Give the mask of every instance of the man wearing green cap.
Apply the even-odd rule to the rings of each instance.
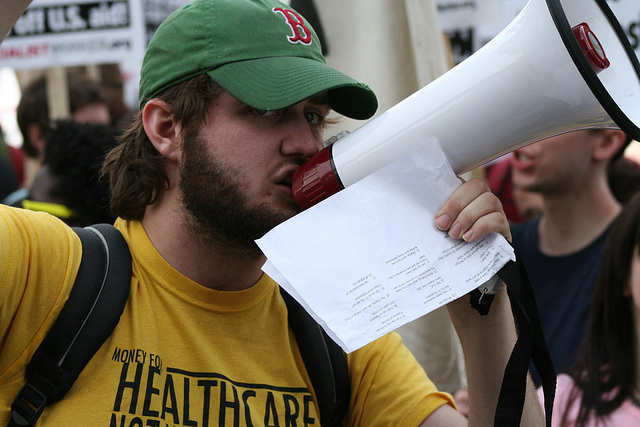
[[[325,65],[315,32],[299,14],[274,0],[197,0],[176,11],[159,28],[147,50],[142,67],[140,89],[140,111],[118,147],[107,156],[103,169],[111,184],[116,225],[129,244],[133,259],[130,298],[115,330],[90,361],[64,399],[46,409],[40,419],[47,425],[163,426],[168,425],[291,426],[330,425],[320,418],[316,395],[287,320],[287,310],[276,283],[260,271],[265,259],[254,241],[276,225],[301,211],[292,196],[291,177],[301,164],[322,147],[322,128],[330,109],[353,118],[371,118],[378,104],[370,88]],[[67,298],[80,261],[81,246],[74,232],[50,216],[0,207],[0,345],[0,423],[6,423],[11,400],[22,384],[26,365]],[[343,425],[360,426],[466,425],[468,421],[457,412],[452,397],[437,390],[394,332],[348,355],[350,399]],[[505,291],[498,292],[489,315],[481,317],[463,298],[448,305],[465,351],[471,407],[469,423],[491,425],[504,369],[517,337]],[[434,219],[437,226],[456,238],[474,241],[494,231],[510,237],[508,224],[499,202],[479,180],[461,185]],[[540,425],[544,421],[533,389],[524,406],[523,425]]]

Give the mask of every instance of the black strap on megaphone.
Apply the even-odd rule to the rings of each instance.
[[[537,306],[530,281],[524,266],[516,253],[516,261],[509,261],[497,274],[506,285],[518,334],[517,340],[506,367],[494,419],[494,426],[505,427],[520,426],[526,393],[527,378],[531,359],[541,375],[544,397],[546,425],[550,427],[556,384],[556,373],[552,363],[542,329]],[[471,305],[484,315],[488,313],[493,295],[483,295],[476,289],[471,294]]]

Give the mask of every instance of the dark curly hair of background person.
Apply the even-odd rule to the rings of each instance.
[[[120,131],[114,127],[104,125],[81,123],[66,120],[55,122],[46,139],[43,165],[47,165],[54,180],[54,184],[50,191],[51,196],[62,201],[64,205],[75,211],[82,220],[88,224],[104,222],[113,224],[115,217],[110,213],[109,202],[110,193],[107,179],[101,179],[101,166],[107,152],[117,145],[117,141]]]

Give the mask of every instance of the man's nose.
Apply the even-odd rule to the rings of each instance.
[[[281,145],[281,152],[285,155],[294,155],[306,158],[310,157],[319,151],[322,146],[321,136],[314,132],[304,116],[301,118],[292,119],[287,125],[287,133],[284,138]]]

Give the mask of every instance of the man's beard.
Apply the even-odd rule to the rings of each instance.
[[[276,211],[265,203],[255,206],[250,206],[247,196],[241,192],[242,173],[235,169],[225,165],[211,156],[206,147],[206,143],[199,135],[184,141],[180,172],[180,187],[187,216],[187,225],[194,236],[207,246],[226,255],[238,255],[258,258],[262,253],[254,240],[260,238],[278,224],[288,219],[288,215]]]

